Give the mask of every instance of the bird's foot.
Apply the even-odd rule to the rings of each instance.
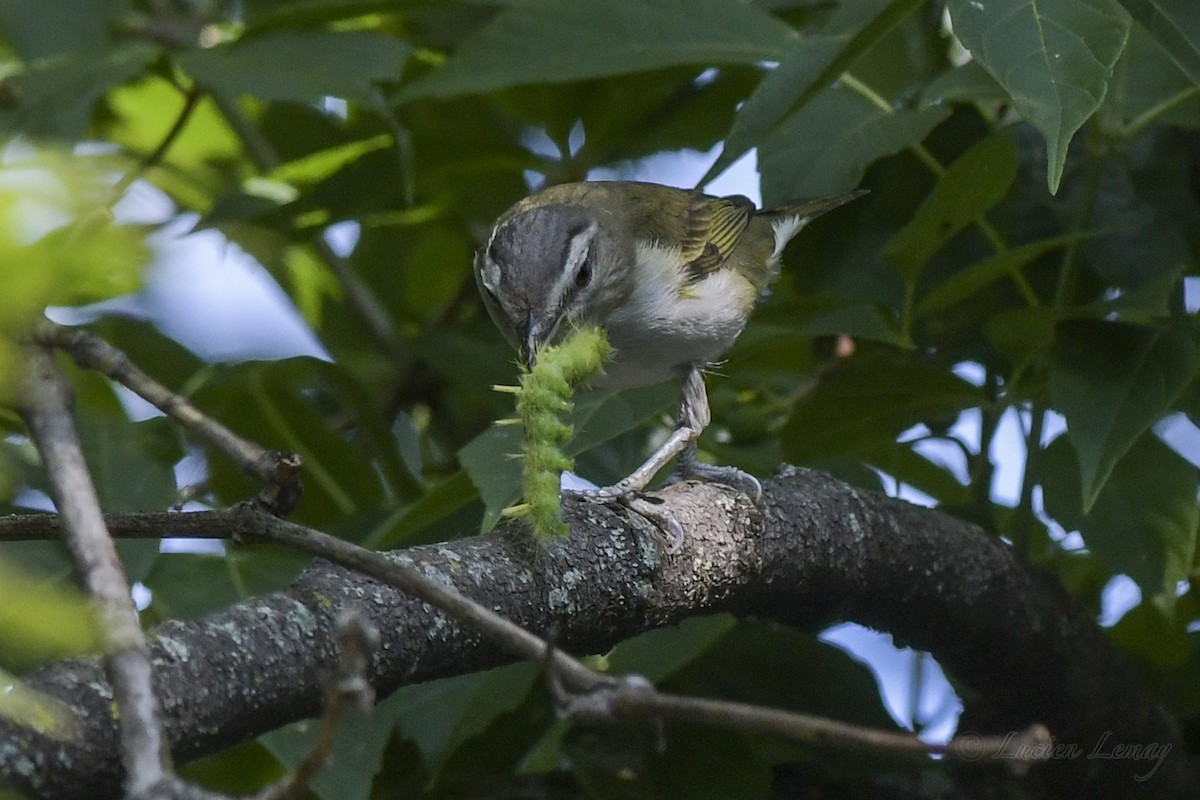
[[[681,459],[679,466],[669,479],[668,483],[674,483],[689,479],[696,479],[724,484],[744,493],[758,505],[762,497],[762,487],[760,481],[749,473],[731,466],[721,466],[705,464],[693,459]]]
[[[681,548],[684,538],[684,528],[662,501],[643,496],[619,483],[611,486],[586,489],[564,489],[563,494],[570,497],[578,497],[608,503],[618,503],[652,522],[666,536],[668,553],[675,553]]]

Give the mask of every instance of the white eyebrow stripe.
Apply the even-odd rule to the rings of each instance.
[[[571,238],[566,259],[564,263],[564,272],[569,272],[573,275],[575,271],[582,262],[586,258],[598,227],[596,222],[592,222],[582,231]]]
[[[549,297],[554,304],[560,304],[570,286],[574,282],[578,268],[583,264],[586,259],[598,228],[597,223],[593,221],[584,229],[571,237],[563,264],[561,273]]]

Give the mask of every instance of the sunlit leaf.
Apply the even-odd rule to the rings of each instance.
[[[1103,102],[1112,70],[1129,34],[1130,19],[1116,0],[994,0],[985,3],[974,0],[949,0],[947,5],[956,34],[968,50],[1009,93],[1021,114],[1044,135],[1048,149],[1048,184],[1052,194],[1058,190],[1071,137]]]
[[[393,139],[384,133],[363,140],[355,141],[311,153],[300,159],[288,162],[272,170],[267,177],[272,179],[294,184],[308,184],[327,178],[339,169],[368,153],[388,147]]]

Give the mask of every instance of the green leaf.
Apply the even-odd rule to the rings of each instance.
[[[981,217],[1007,195],[1017,175],[1017,159],[1012,140],[1006,131],[1001,130],[975,143],[948,168],[908,222],[883,249],[883,257],[893,263],[908,281],[913,281],[932,256],[965,227]]]
[[[1194,83],[1200,83],[1200,6],[1193,0],[1120,0],[1125,9],[1158,41],[1174,62]]]
[[[764,202],[771,205],[802,197],[815,197],[844,193],[858,186],[867,168],[877,159],[896,153],[922,141],[931,130],[950,115],[950,108],[898,109],[878,103],[840,85],[822,92],[782,123],[759,147],[759,164]]]
[[[1127,653],[1131,653],[1160,669],[1185,666],[1195,651],[1195,644],[1184,625],[1164,612],[1158,603],[1145,599],[1129,611],[1107,632],[1113,642]]]
[[[21,133],[40,137],[74,139],[83,137],[89,129],[93,111],[108,90],[142,75],[152,62],[162,54],[156,45],[139,42],[97,53],[73,54],[38,64],[6,80],[11,82],[10,94],[15,95],[15,100],[0,104],[0,133]]]
[[[575,428],[574,436],[567,449],[569,455],[577,455],[638,427],[662,414],[679,401],[680,390],[676,384],[669,383],[618,392],[607,390],[591,391],[581,394],[571,421]]]
[[[1008,91],[1021,115],[1043,134],[1048,146],[1048,182],[1051,193],[1057,192],[1072,136],[1103,102],[1114,65],[1128,38],[1130,23],[1128,14],[1113,0],[995,0],[985,3],[974,0],[949,0],[947,5],[955,33],[976,60]]]
[[[1079,199],[1090,204],[1089,226],[1096,232],[1084,244],[1088,265],[1106,285],[1125,289],[1141,287],[1179,274],[1187,268],[1192,259],[1191,248],[1179,219],[1179,199],[1187,190],[1175,183],[1182,178],[1176,165],[1167,166],[1159,175],[1136,169],[1123,159],[1112,159],[1106,162],[1088,197]],[[1150,86],[1131,84],[1127,89],[1134,94],[1150,92]]]
[[[1127,575],[1137,583],[1145,595],[1171,603],[1175,596],[1177,584],[1188,576],[1195,554],[1200,511],[1196,503],[1198,481],[1196,468],[1147,431],[1130,446],[1111,473],[1089,510],[1084,511],[1078,480],[1080,461],[1068,435],[1058,437],[1044,452],[1039,467],[1044,488],[1047,512],[1068,529],[1078,529],[1089,549],[1114,572]]]
[[[659,745],[654,732],[649,726],[617,728],[573,728],[568,732],[566,750],[573,771],[586,796],[598,800],[679,800],[761,800],[770,796],[773,780],[773,772],[763,753],[761,743],[747,735],[694,724],[673,724]]]
[[[754,317],[752,337],[763,338],[774,335],[813,337],[846,335],[859,340],[875,341],[906,349],[913,346],[875,304],[848,300],[833,294],[805,294],[784,299],[773,299]]]
[[[56,0],[51,14],[40,0],[5,0],[0,6],[0,29],[5,43],[28,63],[64,54],[95,53],[106,45],[110,28],[117,12],[125,10],[126,0]]]
[[[1131,27],[1129,40],[1116,67],[1105,104],[1104,115],[1125,122],[1129,131],[1135,132],[1149,122],[1160,121],[1196,127],[1195,109],[1200,101],[1200,83],[1196,78],[1190,77],[1172,57],[1160,40],[1156,39],[1139,23]]]
[[[5,560],[0,560],[0,583],[3,587],[3,601],[0,605],[0,644],[5,650],[4,663],[13,666],[14,656],[35,662],[47,656],[62,657],[97,650],[101,645],[98,628],[88,601],[74,586],[42,578],[34,571],[21,568]]]
[[[1009,96],[1004,90],[977,61],[973,60],[959,66],[945,71],[938,77],[926,84],[921,93],[921,105],[935,105],[949,103],[970,103],[986,105],[995,105],[1008,102]]]
[[[984,334],[997,350],[1016,364],[1021,364],[1051,348],[1055,340],[1055,329],[1060,320],[1059,312],[1045,306],[1021,306],[1001,311],[991,316],[984,324]]]
[[[617,645],[607,659],[609,671],[616,675],[637,674],[656,684],[669,678],[696,660],[701,658],[737,625],[736,619],[726,613],[708,617],[686,619],[677,625],[649,631]]]
[[[720,174],[748,150],[764,139],[786,116],[836,79],[859,56],[882,38],[914,10],[923,4],[923,0],[850,0],[836,6],[829,21],[820,32],[806,36],[792,46],[775,69],[768,73],[739,110],[720,155],[701,183]]]
[[[928,292],[917,306],[916,313],[918,317],[937,312],[972,296],[1005,277],[1015,274],[1045,254],[1068,245],[1083,238],[1083,235],[1070,235],[1026,244],[992,256],[970,265],[938,284]]]
[[[485,730],[496,717],[519,706],[530,692],[539,676],[539,667],[531,664],[516,664],[487,671],[458,676],[402,688],[398,693],[403,712],[398,721],[398,730],[417,745],[429,773],[435,776],[458,747]]]
[[[867,458],[893,449],[898,435],[912,426],[956,415],[964,409],[975,407],[986,401],[981,390],[949,371],[913,359],[898,359],[891,353],[861,354],[844,360],[824,375],[809,395],[799,402],[781,432],[784,454],[788,459],[803,463],[839,456]]]
[[[397,99],[402,102],[424,97],[448,97],[485,92],[528,84],[569,82],[683,65],[750,64],[782,59],[798,35],[784,23],[752,5],[721,0],[534,0],[513,5],[461,42],[445,65],[401,90]]]
[[[813,635],[776,624],[744,621],[717,642],[712,649],[686,669],[676,682],[689,687],[688,692],[701,696],[708,694],[739,702],[758,704],[785,710],[833,717],[850,723],[881,729],[895,730],[896,724],[881,705],[877,681],[870,668],[837,646],[819,640]],[[786,751],[808,746],[781,743],[777,745]],[[804,680],[808,675],[821,676],[819,680]]]
[[[394,438],[373,420],[371,409],[339,366],[305,356],[272,362],[248,362],[229,367],[216,368],[192,397],[198,406],[240,434],[267,448],[297,453],[305,460],[302,473],[304,494],[295,519],[317,527],[334,524],[355,513],[374,508],[385,499],[384,477],[392,478],[392,491],[411,480],[394,450]],[[255,494],[259,487],[222,453],[212,452],[209,460],[210,484],[222,502],[235,502]],[[352,441],[338,428],[347,413],[360,425],[360,436]]]
[[[392,738],[396,721],[404,712],[403,689],[377,705],[368,716],[345,715],[339,723],[334,739],[330,761],[312,780],[311,793],[321,800],[369,800],[375,775],[379,770],[388,741]],[[319,734],[320,721],[307,720],[266,733],[258,740],[284,766],[294,771],[311,752]]]
[[[240,40],[231,44],[183,53],[178,58],[180,66],[202,85],[229,96],[251,95],[260,99],[304,103],[315,102],[325,96],[367,96],[379,81],[396,81],[412,49],[406,42],[372,31],[280,31]]]
[[[493,425],[470,442],[457,453],[459,462],[478,490],[486,510],[481,525],[481,532],[486,532],[495,526],[500,519],[502,510],[512,504],[520,497],[522,480],[522,463],[519,457],[523,433],[520,425]]]
[[[181,440],[175,425],[164,417],[155,417],[139,422],[131,422],[81,407],[77,413],[79,434],[101,505],[107,512],[131,512],[167,509],[174,502],[177,490],[173,467],[184,455]]]
[[[295,185],[311,184],[327,178],[347,165],[356,161],[368,153],[387,148],[392,144],[392,137],[386,134],[380,134],[366,139],[353,141],[307,154],[300,158],[283,164],[269,172],[266,178]]]
[[[394,548],[414,534],[427,528],[457,512],[481,497],[467,470],[462,470],[432,488],[411,504],[396,511],[374,529],[364,541],[363,546],[373,549],[384,550]],[[496,500],[508,505],[513,499],[508,496],[512,489],[505,484],[503,491],[507,500]]]
[[[214,612],[250,597],[285,589],[312,560],[311,556],[277,547],[228,544],[224,553],[166,552],[160,554],[142,581],[151,592],[152,599],[150,610],[161,619],[193,619],[205,614]]]
[[[1066,417],[1069,437],[1079,456],[1083,511],[1090,511],[1113,468],[1135,442],[1169,410],[1195,376],[1200,365],[1200,342],[1193,325],[1172,323],[1155,328],[1080,319],[1059,325],[1049,388],[1054,407]]]

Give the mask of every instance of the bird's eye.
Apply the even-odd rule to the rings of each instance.
[[[582,289],[590,284],[592,277],[592,271],[591,260],[589,256],[581,265],[577,271],[574,280],[576,287]]]

